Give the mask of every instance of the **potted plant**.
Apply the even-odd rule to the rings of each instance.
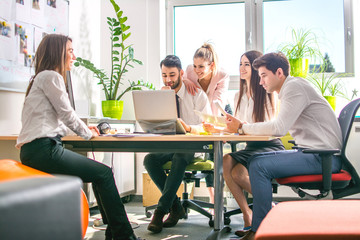
[[[307,78],[315,87],[320,93],[329,103],[333,109],[334,111],[336,107],[336,96],[345,97],[345,95],[343,92],[343,83],[341,79],[339,79],[339,78],[347,76],[347,74],[345,73],[327,73],[323,71],[319,73],[313,73],[308,75]]]
[[[114,8],[116,14],[116,18],[107,17],[107,24],[108,24],[111,36],[111,72],[109,75],[102,69],[95,67],[93,63],[87,60],[78,57],[73,65],[77,67],[81,66],[93,72],[94,76],[100,81],[97,83],[103,87],[105,97],[106,101],[102,101],[102,109],[104,117],[108,117],[121,119],[123,108],[123,101],[120,100],[124,94],[132,90],[139,90],[143,87],[154,89],[153,84],[146,83],[141,80],[135,81],[129,81],[129,86],[122,91],[120,91],[120,85],[124,84],[120,81],[124,79],[124,74],[128,71],[129,67],[134,68],[133,64],[137,64],[142,65],[142,62],[134,58],[134,50],[131,45],[126,45],[125,42],[130,36],[132,32],[129,32],[130,26],[126,25],[127,17],[123,15],[123,12],[114,0],[110,0],[110,1]]]
[[[292,42],[284,43],[279,46],[280,51],[286,55],[289,60],[291,69],[290,70],[290,74],[293,76],[306,77],[307,73],[309,69],[309,58],[314,60],[318,58],[318,57],[322,58],[322,55],[319,49],[316,35],[312,31],[300,28],[299,30],[292,29]]]

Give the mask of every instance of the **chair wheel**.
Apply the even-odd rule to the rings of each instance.
[[[152,212],[149,211],[148,210],[145,214],[147,218],[150,218],[152,216]]]
[[[231,223],[231,219],[228,217],[227,216],[224,220],[224,225],[229,225]]]
[[[210,219],[208,225],[209,223],[209,226],[213,228],[214,226],[214,220]]]
[[[123,203],[129,203],[131,200],[131,195],[128,195],[121,198],[121,199]]]
[[[226,233],[230,233],[232,229],[231,228],[227,226],[226,228],[225,226],[225,231]]]

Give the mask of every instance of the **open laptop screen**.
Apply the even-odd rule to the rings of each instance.
[[[177,117],[176,107],[175,92],[174,90],[156,90],[152,91],[148,90],[144,90],[142,91],[133,91],[133,97],[135,114],[136,120],[141,121],[154,121],[175,120]]]
[[[144,132],[157,133],[169,134],[182,133],[186,133],[181,124],[177,123],[177,115],[175,95],[175,90],[144,90],[142,91],[132,91],[133,97],[135,115],[136,119],[142,128]]]

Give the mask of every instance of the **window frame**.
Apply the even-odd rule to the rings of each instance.
[[[215,4],[234,3],[245,3],[245,47],[246,51],[253,49],[263,52],[263,2],[274,0],[166,0],[166,54],[174,54],[174,7],[183,6]],[[352,74],[354,73],[354,44],[353,21],[353,0],[343,0],[344,4],[344,34],[345,72]],[[229,89],[237,89],[238,87],[236,83],[240,75],[233,75],[229,77],[231,78]]]

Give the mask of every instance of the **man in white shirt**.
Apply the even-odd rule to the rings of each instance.
[[[271,180],[275,178],[281,178],[290,176],[314,174],[321,174],[322,170],[320,157],[316,154],[305,154],[300,150],[306,148],[341,149],[342,143],[341,130],[335,114],[326,100],[319,94],[315,90],[307,80],[301,78],[289,76],[289,62],[285,55],[281,53],[270,53],[257,58],[253,63],[253,67],[258,70],[260,77],[260,83],[268,93],[276,91],[279,95],[280,105],[280,110],[278,116],[273,120],[268,122],[254,123],[248,124],[227,114],[227,127],[229,131],[241,134],[282,136],[289,132],[300,149],[298,150],[283,151],[259,154],[255,155],[249,159],[249,173],[253,198],[253,206],[252,229],[242,239],[248,240],[253,238],[261,222],[271,208],[272,200],[272,191]],[[334,156],[332,162],[332,172],[339,172],[341,168],[341,161],[339,157]]]
[[[185,171],[186,166],[194,160],[194,153],[156,153],[146,155],[144,162],[144,166],[152,179],[162,193],[162,195],[158,202],[158,206],[155,211],[151,222],[148,226],[148,230],[157,233],[161,232],[163,227],[172,227],[176,225],[179,219],[183,218],[185,214],[184,210],[180,203],[179,198],[175,195],[182,181]],[[180,59],[176,56],[172,55],[168,55],[160,64],[164,86],[162,89],[173,89],[176,94],[178,105],[178,116],[184,128],[187,132],[196,133],[202,129],[202,119],[194,113],[194,110],[205,113],[211,114],[211,109],[206,94],[200,90],[194,95],[189,94],[186,90],[185,86],[182,81],[184,72],[183,72]],[[162,167],[167,161],[172,161],[171,171],[167,176]],[[170,211],[169,217],[163,223],[163,217]]]

